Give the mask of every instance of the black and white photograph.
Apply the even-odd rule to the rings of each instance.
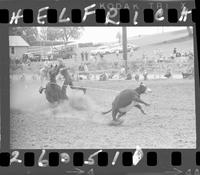
[[[194,38],[193,27],[189,26],[179,27],[162,27],[127,27],[9,27],[9,34],[10,83],[10,149],[132,149],[138,146],[147,149],[196,149],[195,75],[194,64],[195,57],[194,52]]]

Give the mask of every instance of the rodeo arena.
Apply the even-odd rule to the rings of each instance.
[[[20,35],[9,35],[10,55],[10,119],[11,149],[111,149],[134,148],[138,145],[142,148],[196,148],[195,108],[194,65],[194,56],[193,35],[188,35],[188,29],[146,35],[130,36],[126,27],[120,27],[122,41],[96,43],[95,41],[82,43],[77,39],[72,41],[46,40],[39,40],[31,45]]]

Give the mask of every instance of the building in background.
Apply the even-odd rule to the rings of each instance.
[[[29,44],[20,36],[9,36],[9,48],[10,58],[13,59],[20,59],[24,56],[22,55],[27,52],[29,47]]]

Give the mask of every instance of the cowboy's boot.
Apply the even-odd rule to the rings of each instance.
[[[42,94],[44,88],[41,86],[39,89],[39,93]]]

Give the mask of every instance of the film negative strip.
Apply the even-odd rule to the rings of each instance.
[[[127,0],[108,1],[100,0],[73,0],[39,1],[12,0],[8,1],[0,1],[0,40],[1,90],[0,95],[1,99],[0,168],[0,174],[70,174],[74,175],[117,174],[131,174],[199,175],[200,164],[199,131],[200,122],[198,117],[200,113],[199,107],[200,101],[198,47],[198,4],[193,0],[139,0],[135,1]]]
[[[88,3],[88,7],[85,3],[82,8],[73,7],[75,8],[69,8],[57,5],[57,4],[51,7],[49,5],[45,5],[41,6],[41,8],[37,6],[33,9],[27,8],[23,9],[19,7],[17,8],[16,3],[12,8],[12,2],[10,10],[5,7],[0,10],[1,18],[0,23],[15,24],[33,24],[41,25],[50,24],[69,25],[73,24],[90,25],[89,22],[94,22],[93,25],[101,24],[108,25],[116,25],[125,24],[129,26],[136,25],[143,25],[149,25],[161,25],[158,23],[165,23],[169,25],[172,23],[176,23],[176,25],[183,25],[187,20],[187,24],[191,24],[197,20],[197,13],[195,8],[194,10],[194,3],[188,3],[190,6],[186,7],[185,3],[176,3],[173,2],[171,7],[168,3],[162,4],[159,0],[157,3],[153,2],[145,3],[139,1],[131,4],[126,2],[120,3],[114,3],[110,2],[110,3],[103,2],[98,4],[94,3]],[[34,6],[36,4],[33,2]],[[92,18],[88,20],[87,18]],[[5,3],[8,5],[9,3]],[[61,4],[64,5],[64,3]]]

